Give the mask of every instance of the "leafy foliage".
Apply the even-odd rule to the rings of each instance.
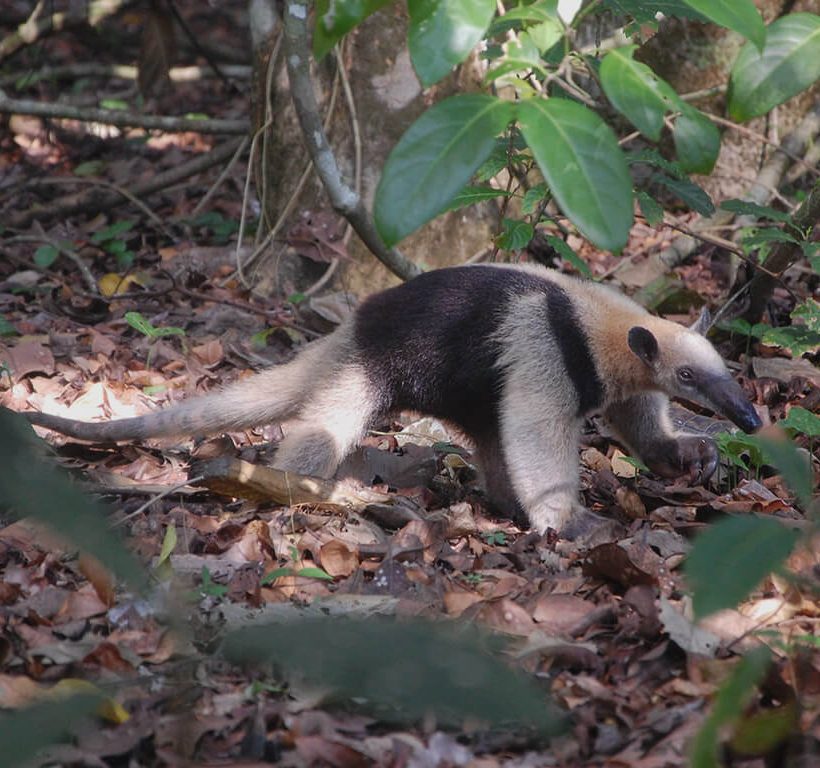
[[[738,121],[744,121],[763,114],[807,88],[820,78],[820,16],[807,13],[797,13],[787,15],[773,22],[767,30],[765,46],[760,50],[753,45],[747,44],[741,51],[731,73],[728,105],[730,117]]]
[[[423,622],[361,621],[338,619],[317,619],[239,630],[225,638],[223,652],[233,662],[274,661],[290,675],[298,672],[308,679],[334,688],[342,694],[364,700],[371,706],[395,707],[397,715],[407,718],[433,714],[447,722],[468,717],[495,724],[521,724],[538,727],[542,734],[555,733],[561,728],[561,719],[536,688],[488,653],[487,642],[472,630],[468,634],[456,628]],[[403,691],[399,700],[397,690]]]
[[[733,517],[720,521],[698,536],[693,549],[686,561],[686,573],[694,593],[694,612],[696,617],[703,617],[721,609],[735,606],[767,575],[779,566],[792,549],[798,534],[779,522],[770,518]]]
[[[717,695],[712,711],[694,741],[691,757],[692,768],[718,768],[721,764],[718,759],[718,736],[721,728],[736,721],[742,712],[755,687],[762,679],[771,662],[770,650],[764,646],[756,649],[743,657]]]
[[[46,524],[67,538],[73,545],[94,556],[117,576],[135,587],[141,587],[145,581],[144,573],[139,563],[108,528],[102,508],[85,497],[43,455],[44,446],[36,437],[24,418],[4,408],[0,408],[0,497],[3,509],[19,517],[30,516]]]
[[[652,141],[658,141],[669,119],[678,161],[676,174],[656,176],[653,181],[667,187],[687,206],[706,216],[715,211],[712,202],[685,174],[711,172],[718,155],[721,135],[708,117],[683,100],[668,83],[633,56],[637,46],[627,45],[608,52],[599,64],[586,56],[568,57],[572,39],[562,25],[556,1],[544,0],[508,9],[494,19],[494,4],[488,0],[407,0],[410,15],[409,46],[413,63],[423,86],[433,85],[483,40],[490,65],[485,84],[513,87],[517,95],[516,103],[487,95],[458,95],[437,103],[411,126],[389,156],[375,198],[376,225],[388,246],[396,243],[441,212],[470,201],[460,193],[474,173],[480,183],[515,161],[510,153],[495,153],[496,140],[515,120],[555,202],[581,233],[601,248],[617,250],[624,246],[632,220],[632,182],[614,134],[597,115],[591,99],[560,80],[562,67],[583,65],[598,80],[609,102]],[[740,120],[760,114],[810,85],[818,77],[820,37],[815,32],[820,19],[812,14],[789,14],[771,25],[768,32],[751,0],[686,1],[655,3],[612,2],[608,4],[644,23],[658,12],[711,20],[749,38],[732,72],[730,103],[733,116]],[[354,0],[319,4],[314,40],[318,55],[382,4]],[[657,209],[641,197],[645,215],[658,222]],[[574,27],[584,11],[569,23]]]

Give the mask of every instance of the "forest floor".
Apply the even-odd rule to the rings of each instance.
[[[721,686],[744,652],[766,640],[776,654],[770,673],[734,728],[720,732],[721,751],[748,766],[806,764],[820,741],[818,655],[795,650],[794,637],[817,638],[816,549],[800,545],[786,563],[795,578],[773,575],[740,605],[693,624],[690,591],[681,567],[695,535],[726,515],[770,516],[804,526],[805,515],[778,474],[753,475],[725,465],[705,488],[661,480],[631,464],[599,424],[586,426],[580,460],[585,505],[623,524],[619,538],[580,548],[551,533],[542,537],[489,514],[468,448],[434,422],[409,417],[381,425],[344,466],[346,500],[320,498],[292,505],[218,493],[219,482],[188,483],[226,457],[264,465],[282,432],[277,425],[207,439],[116,445],[82,443],[41,431],[84,492],[105,499],[106,525],[119,530],[152,576],[147,597],[113,586],[108,573],[76,554],[76,545],[29,518],[4,517],[0,537],[0,709],[15,710],[48,698],[54,686],[81,691],[81,679],[105,694],[109,705],[33,764],[120,765],[219,764],[473,766],[599,765],[649,768],[684,765]],[[197,209],[225,164],[140,199],[101,206],[93,194],[130,189],[217,145],[217,139],[193,132],[160,133],[102,128],[93,135],[81,121],[17,116],[0,124],[0,404],[15,411],[42,410],[83,420],[131,416],[202,393],[267,365],[286,360],[351,310],[347,296],[328,288],[313,298],[253,295],[237,279],[233,240],[241,213],[246,159],[234,164],[203,210]],[[71,74],[22,86],[20,78],[45,66],[114,58],[111,42],[81,33],[50,36],[0,69],[1,84],[17,97],[52,102],[66,89],[97,101],[134,98],[133,81]],[[795,405],[816,411],[819,381],[811,363],[724,337],[719,345],[766,423],[778,421]],[[626,258],[633,291],[642,287],[641,266],[677,234],[638,224],[622,256],[581,250],[596,275],[610,273]],[[196,82],[176,84],[173,98],[190,111],[230,118],[247,114],[246,94]],[[220,642],[233,630],[267,624],[278,667],[227,662]],[[728,289],[720,255],[706,246],[676,272],[688,290],[716,302]],[[459,668],[462,638],[438,633],[452,619],[469,628],[468,641],[504,647],[487,661]],[[515,721],[523,701],[544,711],[535,724],[503,725],[505,712]],[[211,42],[239,45],[224,18],[211,29]],[[424,714],[426,695],[454,710],[451,719]],[[483,694],[458,676],[462,670],[487,682]],[[773,730],[780,736],[756,747],[749,734]],[[368,619],[351,642],[345,618]],[[683,417],[711,432],[715,424],[692,415]],[[672,319],[690,320],[696,310],[685,306]],[[785,306],[789,294],[778,291],[773,300]]]

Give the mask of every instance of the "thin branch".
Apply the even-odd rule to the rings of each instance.
[[[24,211],[8,219],[5,223],[9,228],[25,228],[35,220],[42,221],[60,218],[89,210],[101,211],[113,208],[125,198],[118,188],[102,190],[96,187],[42,204],[34,204]],[[133,186],[130,192],[130,197],[142,197],[163,189],[228,160],[235,152],[242,140],[230,139],[219,145],[209,152],[198,156]]]
[[[195,132],[207,134],[247,135],[249,126],[246,120],[219,119],[211,118],[202,120],[170,116],[143,115],[124,111],[93,108],[76,107],[64,104],[46,103],[33,100],[12,99],[0,88],[0,113],[28,115],[58,119],[72,119],[84,122],[94,122],[121,127],[139,127],[149,130],[159,130],[167,132]]]
[[[42,81],[72,80],[85,77],[108,78],[135,81],[137,77],[137,67],[132,65],[112,64],[100,62],[76,62],[58,66],[47,66],[34,70],[13,72],[0,77],[0,87],[14,87],[18,89],[26,88]],[[172,67],[168,74],[170,81],[177,83],[195,82],[215,76],[212,68],[198,65]],[[251,80],[251,66],[229,64],[220,66],[222,71],[227,77],[243,80]]]
[[[377,231],[372,218],[366,210],[359,195],[344,182],[321,122],[309,70],[309,45],[307,24],[308,0],[288,0],[283,9],[285,55],[289,78],[291,95],[309,154],[334,208],[349,221],[363,242],[380,261],[395,274],[405,280],[420,274],[420,268],[405,257],[395,248],[388,248]]]
[[[224,168],[215,182],[210,187],[207,192],[198,202],[191,212],[190,217],[194,218],[203,210],[215,193],[229,175],[231,171],[249,144],[249,140],[246,136],[238,146],[233,156]]]

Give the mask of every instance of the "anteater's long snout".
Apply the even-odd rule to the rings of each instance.
[[[762,427],[762,422],[757,412],[741,388],[733,378],[728,375],[712,378],[707,384],[703,393],[716,410],[746,432],[754,432]]]

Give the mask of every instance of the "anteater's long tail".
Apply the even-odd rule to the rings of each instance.
[[[312,343],[291,362],[272,367],[211,394],[195,398],[146,415],[104,422],[85,422],[37,412],[28,412],[24,414],[32,424],[48,428],[77,439],[97,442],[141,440],[147,438],[180,435],[205,435],[221,431],[241,429],[286,420],[297,414],[301,407],[345,359],[349,346],[349,329],[342,327],[329,336]]]

